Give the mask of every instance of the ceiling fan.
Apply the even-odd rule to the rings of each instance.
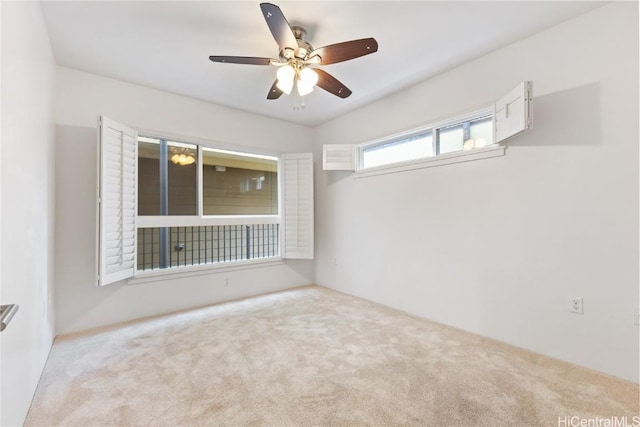
[[[280,49],[279,59],[256,57],[222,56],[209,56],[210,60],[214,62],[256,65],[271,65],[279,67],[276,79],[269,91],[267,99],[278,99],[283,93],[290,94],[295,84],[299,95],[304,96],[311,92],[315,85],[341,98],[347,98],[352,92],[343,84],[334,77],[321,69],[312,66],[333,64],[353,59],[376,52],[378,48],[377,41],[373,38],[359,39],[330,45],[315,49],[305,40],[306,30],[299,26],[290,26],[279,7],[269,3],[261,3],[260,7],[270,30]]]

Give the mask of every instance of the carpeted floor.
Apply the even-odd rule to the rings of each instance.
[[[639,412],[639,386],[603,375],[319,287],[308,287],[105,328],[89,333],[57,338],[25,424],[29,426],[205,426],[240,426],[249,425],[290,426],[322,425],[345,426],[365,425],[468,426],[559,426],[558,419],[575,416],[581,419],[628,417],[629,424]]]

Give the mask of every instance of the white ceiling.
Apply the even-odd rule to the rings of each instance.
[[[307,39],[315,48],[353,39],[375,37],[379,45],[378,53],[323,68],[354,92],[348,99],[341,99],[318,88],[306,98],[306,109],[294,112],[294,97],[283,95],[280,99],[270,101],[265,98],[275,78],[276,67],[213,63],[207,59],[209,55],[255,56],[278,58],[278,48],[262,16],[258,1],[234,1],[168,2],[164,1],[60,2],[54,1],[41,3],[56,60],[59,65],[192,97],[235,108],[306,125],[314,126],[341,115],[456,66],[599,6],[602,2],[512,1],[459,1],[288,1],[276,2],[291,25],[302,25],[308,29]]]

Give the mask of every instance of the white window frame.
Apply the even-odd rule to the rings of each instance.
[[[137,216],[137,202],[135,212],[135,235],[139,228],[186,226],[234,225],[267,224],[280,224],[279,247],[279,255],[273,257],[176,267],[143,271],[139,271],[135,262],[133,270],[129,276],[118,278],[125,281],[129,284],[145,283],[152,281],[172,279],[210,273],[214,271],[229,271],[241,269],[267,267],[283,263],[285,259],[313,258],[313,217],[311,216],[310,229],[305,231],[311,236],[311,247],[296,253],[285,254],[286,219],[283,204],[287,189],[284,182],[283,165],[288,154],[269,152],[245,146],[224,144],[202,139],[149,130],[137,129],[136,135],[188,144],[197,145],[198,149],[197,175],[198,199],[197,214],[186,216]],[[241,154],[275,157],[278,161],[278,215],[203,215],[202,202],[202,148],[231,151]],[[311,212],[313,212],[313,163],[311,154],[297,154],[293,156],[311,156],[310,172],[311,188],[305,187],[305,191],[311,191]],[[135,186],[137,195],[137,152],[138,144],[137,136],[135,141],[136,155],[136,179]],[[98,217],[98,242],[100,242],[102,225]],[[98,244],[98,263],[102,256],[103,248]],[[101,116],[100,120],[113,121]],[[137,258],[137,243],[134,250]],[[99,154],[98,162],[100,166],[101,159]]]
[[[533,94],[531,81],[524,81],[489,106],[460,115],[440,120],[408,130],[352,145],[356,154],[354,178],[358,178],[458,163],[501,156],[505,155],[505,141],[524,132],[532,127],[532,100]],[[438,137],[438,131],[444,128],[484,118],[491,117],[493,124],[493,142],[484,147],[441,154],[437,153]],[[432,134],[432,156],[417,158],[364,168],[363,163],[363,153],[366,148],[382,145],[419,135],[428,133]],[[330,158],[327,153],[339,158],[335,153],[346,152],[347,143],[339,145],[325,145],[323,149],[325,166]],[[324,167],[325,170],[350,170],[347,162],[334,161],[331,167]]]
[[[380,175],[441,166],[497,157],[504,156],[506,147],[499,144],[492,144],[485,147],[470,150],[453,152],[430,157],[378,166],[357,171],[353,174],[353,178],[357,179]]]
[[[395,163],[394,164],[409,162],[415,160],[423,160],[444,155],[437,153],[437,141],[436,134],[438,130],[445,128],[491,116],[493,115],[493,108],[488,107],[454,117],[441,120],[406,131],[363,143],[357,145],[357,171],[366,169],[362,167],[363,159],[363,153],[364,149],[397,141],[428,133],[432,135],[432,156]],[[365,170],[372,169],[377,168],[377,166],[368,168]]]
[[[208,141],[170,136],[156,132],[138,131],[139,136],[144,137],[163,140],[185,144],[196,145],[198,153],[196,167],[197,213],[193,215],[137,215],[137,228],[163,227],[202,226],[233,225],[249,225],[258,222],[269,224],[281,223],[282,209],[282,199],[281,195],[284,190],[281,178],[278,179],[278,215],[203,215],[203,187],[202,183],[203,149],[222,150],[232,152],[249,157],[254,156],[264,156],[276,159],[278,163],[278,178],[282,173],[283,154],[279,153],[256,150],[246,147],[233,147]]]
[[[406,131],[356,145],[357,159],[357,168],[353,178],[361,178],[383,174],[433,167],[482,159],[503,156],[505,151],[505,147],[495,142],[484,147],[441,154],[437,154],[437,141],[436,134],[439,129],[493,116],[494,112],[493,107],[487,107],[447,119],[441,120]],[[432,136],[432,156],[413,159],[366,168],[362,167],[364,149],[394,141],[430,132]]]

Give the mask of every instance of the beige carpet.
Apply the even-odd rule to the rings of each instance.
[[[639,386],[502,344],[319,287],[308,287],[116,326],[56,340],[25,425],[112,426],[140,425],[153,426],[335,425],[498,426],[558,426],[558,417],[604,418],[627,416],[629,424],[639,412]]]

